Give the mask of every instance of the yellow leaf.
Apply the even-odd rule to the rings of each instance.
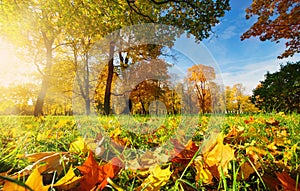
[[[206,168],[204,168],[201,160],[197,159],[194,164],[195,164],[195,167],[197,171],[196,177],[195,178],[197,182],[201,181],[202,183],[207,184],[211,184],[212,182],[213,177],[210,171]]]
[[[78,138],[78,139],[70,144],[69,152],[78,153],[87,153],[88,151],[87,146],[83,138],[81,137]]]
[[[30,175],[26,181],[25,184],[31,188],[32,189],[36,191],[48,191],[50,185],[44,186],[43,183],[43,178],[40,173],[39,168],[35,168],[33,172]],[[11,182],[6,182],[4,185],[3,191],[28,191],[28,189],[26,189],[23,187]]]
[[[172,173],[170,170],[170,165],[169,167],[165,169],[160,169],[162,168],[158,165],[156,166],[155,166],[151,172],[151,173],[143,182],[139,190],[150,191],[156,191],[160,190],[160,187],[165,185],[169,180]]]
[[[206,143],[204,148],[202,151],[203,159],[205,163],[209,168],[212,175],[218,178],[220,178],[221,173],[222,174],[227,175],[228,173],[228,163],[235,158],[234,155],[234,149],[233,149],[228,145],[224,145],[223,142],[223,137],[221,133],[217,134],[211,138],[210,138],[208,143]]]
[[[62,178],[56,183],[55,182],[54,187],[58,189],[59,190],[69,190],[77,186],[81,180],[83,178],[81,177],[77,177],[74,172],[72,168],[72,166],[71,166],[66,175]]]

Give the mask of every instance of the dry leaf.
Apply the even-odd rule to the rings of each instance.
[[[230,161],[235,159],[234,154],[234,149],[233,149],[228,145],[224,145],[223,142],[223,137],[221,133],[220,133],[213,138],[215,139],[210,139],[211,143],[206,143],[206,147],[202,150],[202,154],[204,163],[207,165],[213,176],[219,178],[222,173],[226,176],[228,173],[228,164]]]
[[[70,144],[69,152],[74,153],[87,153],[88,151],[87,146],[84,139],[81,137],[78,138],[78,139]]]
[[[195,160],[194,165],[197,171],[195,179],[196,179],[197,183],[200,181],[201,182],[205,184],[209,184],[213,183],[212,181],[213,177],[210,171],[206,168],[204,168],[203,163],[203,161],[199,158]]]
[[[59,190],[69,190],[74,188],[78,186],[80,181],[82,180],[82,177],[77,177],[74,172],[72,168],[72,166],[71,166],[68,171],[66,175],[59,180],[59,181],[54,184],[54,187]]]
[[[170,178],[172,173],[170,170],[170,165],[169,167],[165,169],[160,169],[162,168],[158,165],[151,170],[151,174],[144,180],[142,184],[139,188],[138,190],[151,191],[159,191],[161,186],[163,186],[168,182]]]
[[[44,186],[43,183],[43,178],[39,170],[39,168],[35,168],[26,181],[25,184],[31,188],[32,189],[36,191],[48,191],[50,185]],[[16,184],[15,183],[6,181],[3,188],[3,191],[28,191],[28,189],[26,189],[23,187]]]
[[[175,163],[179,163],[185,165],[187,165],[193,157],[198,150],[199,148],[194,142],[190,140],[187,144],[188,145],[184,146],[175,139],[173,139],[171,140],[174,146],[174,150],[175,152],[174,156],[171,161]]]
[[[67,155],[69,153],[64,152],[60,153],[56,152],[40,152],[42,153],[38,153],[25,155],[25,158],[28,158],[29,161],[34,162],[32,165],[30,165],[18,172],[18,176],[24,176],[30,174],[32,169],[36,168],[38,165],[40,173],[45,173],[53,171],[56,171],[59,176],[62,171],[63,171],[63,166],[66,165],[62,163],[66,161],[64,160],[68,160]]]
[[[82,179],[80,183],[80,186],[75,189],[76,190],[80,191],[85,190],[90,190],[94,188],[102,190],[107,184],[107,177],[113,178],[119,171],[123,165],[121,161],[117,158],[113,158],[110,162],[102,166],[99,166],[95,160],[91,151],[87,159],[82,166],[78,166],[77,169],[79,169],[82,175],[83,175]]]
[[[282,190],[282,185],[278,179],[270,175],[266,174],[265,173],[262,177],[262,178],[264,182],[268,187],[270,190],[271,191],[277,191]]]
[[[284,171],[285,172],[279,173],[275,173],[278,179],[281,183],[284,188],[285,191],[291,191],[300,190],[300,186],[299,184],[297,189],[296,186],[296,181],[292,178],[290,177],[288,173]]]

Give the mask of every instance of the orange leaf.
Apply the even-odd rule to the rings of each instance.
[[[298,184],[298,188],[296,190],[296,181],[292,178],[290,177],[288,173],[284,171],[285,172],[279,173],[275,173],[278,179],[281,183],[286,191],[291,191],[300,190],[300,186]]]
[[[171,162],[178,163],[185,165],[187,165],[192,158],[195,154],[199,148],[193,141],[189,141],[185,147],[180,143],[179,142],[177,139],[174,139],[170,141],[172,141],[174,145],[175,156],[171,161]]]
[[[110,162],[111,163],[104,164],[106,165],[99,166],[93,156],[93,152],[90,152],[88,157],[87,159],[82,166],[77,167],[80,171],[83,176],[81,183],[80,181],[80,186],[75,190],[90,190],[94,188],[96,188],[102,190],[107,184],[107,178],[113,178],[119,171],[123,165],[121,161],[117,158],[113,158]]]

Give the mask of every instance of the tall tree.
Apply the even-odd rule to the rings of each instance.
[[[262,41],[269,40],[273,41],[277,43],[281,40],[286,40],[286,50],[277,58],[282,58],[292,56],[296,53],[300,53],[300,15],[299,17],[300,7],[299,0],[254,0],[250,7],[246,9],[246,19],[250,19],[252,17],[257,16],[257,21],[252,25],[250,29],[245,32],[241,37],[242,40],[252,37],[258,36]]]
[[[280,71],[272,73],[267,72],[265,76],[265,80],[260,82],[262,83],[256,87],[253,91],[252,101],[260,108],[268,112],[276,111],[300,112],[300,79],[300,61],[294,63],[289,63],[289,62],[285,65],[281,65]]]
[[[201,109],[201,112],[204,113],[211,111],[211,94],[209,84],[213,80],[215,79],[215,72],[213,67],[207,66],[200,64],[188,68],[188,71],[187,78],[190,83],[193,84],[194,90],[196,93],[198,99],[198,103]]]
[[[44,54],[45,62],[35,63],[41,69],[43,77],[40,90],[37,99],[34,111],[34,116],[43,115],[43,106],[46,94],[49,87],[49,76],[51,71],[54,48],[60,43],[57,40],[61,31],[61,27],[59,11],[60,9],[59,2],[55,1],[15,1],[3,0],[0,5],[2,13],[1,20],[1,30],[3,30],[5,34],[11,41],[20,45],[33,55],[36,59],[40,54]]]

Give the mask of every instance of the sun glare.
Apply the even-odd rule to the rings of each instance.
[[[14,84],[20,84],[25,82],[28,81],[27,77],[26,72],[28,72],[27,64],[21,61],[17,56],[13,47],[9,44],[0,39],[0,86],[8,86]]]

